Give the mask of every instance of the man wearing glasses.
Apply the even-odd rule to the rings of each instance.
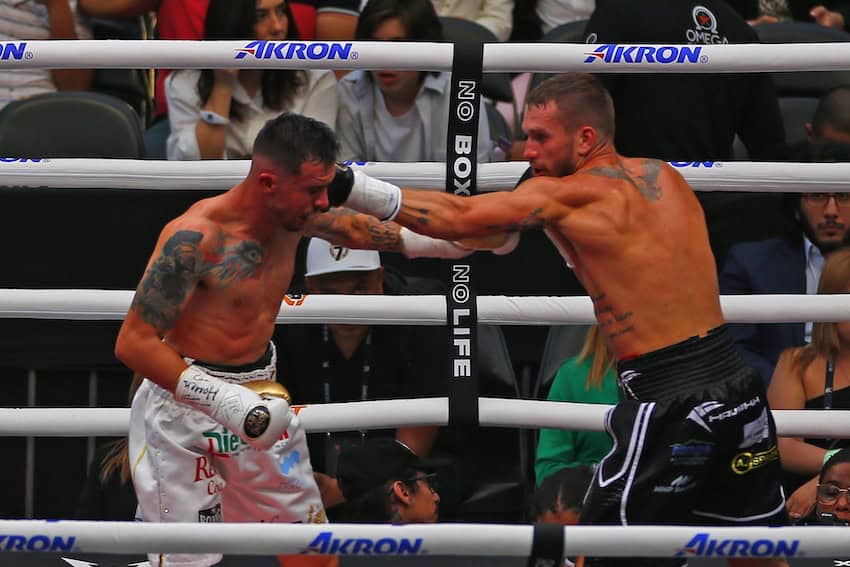
[[[420,458],[402,443],[390,438],[374,438],[366,441],[362,444],[346,448],[339,454],[337,466],[337,480],[346,502],[342,521],[354,522],[404,524],[415,523],[437,523],[440,498],[436,488],[436,468],[440,465],[436,461]]]
[[[786,195],[787,229],[782,236],[762,241],[739,243],[731,248],[719,279],[721,294],[815,294],[825,256],[850,242],[850,193],[803,193]],[[729,325],[737,346],[748,365],[758,370],[765,382],[769,382],[779,355],[784,349],[805,344],[810,341],[812,324],[808,323],[742,324]],[[850,146],[832,141],[810,146],[798,161],[819,162],[850,162]]]

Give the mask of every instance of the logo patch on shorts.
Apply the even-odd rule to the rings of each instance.
[[[206,509],[198,511],[198,523],[222,523],[221,506],[222,505],[218,504],[213,507]]]
[[[743,439],[738,448],[744,449],[751,447],[768,438],[769,434],[769,426],[766,408],[764,408],[760,415],[754,420],[744,425],[743,430]]]
[[[741,475],[746,474],[771,462],[779,459],[779,453],[777,445],[773,445],[768,450],[760,452],[743,452],[735,455],[731,463],[732,471],[736,474]]]
[[[669,461],[671,464],[688,465],[702,465],[710,458],[714,451],[714,444],[695,440],[690,440],[683,443],[677,443],[670,446],[671,454]]]
[[[717,409],[723,407],[722,403],[715,401],[709,401],[702,403],[692,409],[687,416],[687,419],[692,421],[710,433],[712,432],[712,430],[703,418]]]
[[[696,484],[692,476],[686,475],[680,475],[667,485],[655,486],[653,490],[654,493],[676,494],[688,491],[694,488]]]
[[[747,410],[761,403],[760,397],[757,396],[752,399],[744,402],[732,409],[728,410],[716,415],[709,416],[709,423],[716,421],[722,421],[734,417]]]

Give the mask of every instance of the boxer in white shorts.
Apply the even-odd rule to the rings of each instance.
[[[297,415],[292,414],[289,426],[279,441],[266,451],[253,449],[237,435],[202,413],[174,400],[173,394],[146,379],[134,398],[131,413],[129,445],[132,472],[142,518],[146,521],[171,522],[275,522],[326,523],[325,513],[309,459],[305,433]],[[225,367],[186,359],[187,363],[199,366],[212,376],[237,384],[249,384],[263,392],[275,392],[276,355],[273,343],[269,343],[268,353],[255,363],[238,367]],[[150,555],[151,565],[212,565],[221,560],[221,555]]]
[[[329,209],[327,187],[336,175],[337,142],[330,127],[306,116],[284,113],[263,126],[254,143],[250,170],[246,178],[226,192],[198,202],[163,228],[120,331],[115,348],[116,357],[147,380],[133,400],[131,444],[135,483],[144,521],[164,522],[185,521],[323,521],[324,515],[312,475],[302,429],[287,400],[246,387],[243,383],[274,379],[273,351],[269,347],[279,309],[292,279],[298,243],[303,236],[317,236],[344,246],[400,252],[409,257],[425,256],[456,258],[472,253],[470,249],[419,234],[347,209]],[[161,564],[208,566],[219,558],[190,556],[163,556]],[[334,558],[298,555],[281,558],[286,566],[330,564]],[[232,374],[246,364],[254,371]]]

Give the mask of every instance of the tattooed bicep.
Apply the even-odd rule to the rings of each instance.
[[[181,230],[172,235],[165,243],[160,252],[152,261],[138,286],[131,308],[146,322],[161,331],[171,328],[178,317],[180,308],[199,277],[202,267],[202,256],[200,245],[204,233],[188,230]]]
[[[487,230],[500,230],[504,232],[518,232],[526,230],[530,230],[540,228],[544,226],[544,210],[542,207],[538,207],[530,212],[528,215],[519,221],[502,225],[487,225]]]

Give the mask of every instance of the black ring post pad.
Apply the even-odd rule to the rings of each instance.
[[[528,562],[528,567],[555,567],[563,563],[565,539],[564,530],[564,526],[559,524],[534,524],[531,552]]]
[[[478,399],[479,393],[477,327],[477,307],[474,281],[471,268],[471,259],[455,260],[450,267],[450,284],[447,296],[448,337],[449,345],[448,424],[449,428],[468,433],[480,426]],[[480,116],[480,89],[483,59],[483,43],[466,41],[454,43],[451,85],[450,113],[447,128],[446,193],[460,195],[472,195],[476,194],[478,121],[487,117]],[[453,339],[463,340],[467,349],[461,353]],[[456,167],[456,162],[469,164],[467,169]],[[461,370],[455,359],[462,359]]]

